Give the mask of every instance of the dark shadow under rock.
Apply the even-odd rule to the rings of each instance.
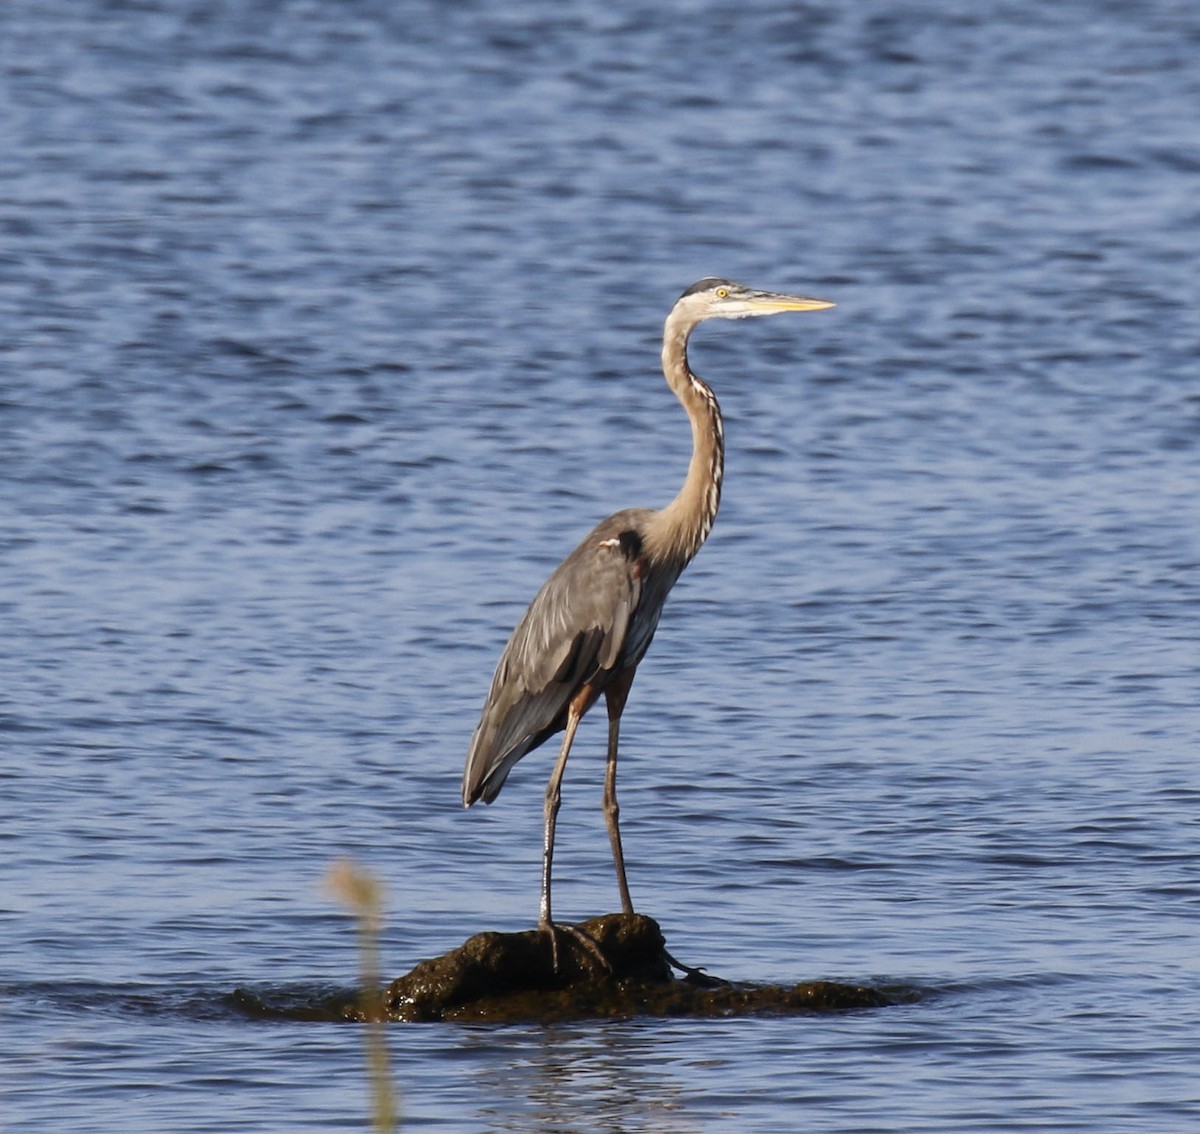
[[[399,1021],[538,1021],[604,1017],[669,1016],[721,1017],[758,1014],[812,1014],[882,1007],[896,1001],[875,988],[824,981],[779,986],[728,983],[691,970],[684,979],[675,979],[660,928],[654,920],[642,915],[610,914],[557,931],[558,965],[555,969],[550,936],[537,930],[510,933],[482,932],[443,956],[422,962],[387,988],[383,1000],[387,1018]]]

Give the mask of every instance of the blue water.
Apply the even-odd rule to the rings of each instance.
[[[5,0],[0,33],[0,1129],[200,1132],[366,1129],[368,1109],[359,1029],[242,1014],[235,988],[301,1004],[356,980],[355,929],[320,886],[330,862],[350,855],[388,887],[383,964],[391,976],[485,928],[526,928],[536,918],[541,802],[551,752],[528,756],[493,807],[462,811],[457,788],[467,741],[505,636],[548,570],[609,510],[668,501],[687,466],[688,427],[656,370],[660,322],[679,291],[706,273],[835,299],[834,311],[701,329],[692,362],[722,396],[730,445],[725,501],[712,538],[673,595],[626,712],[621,812],[635,904],[662,922],[674,954],[734,980],[867,980],[916,997],[901,1007],[832,1018],[389,1029],[406,1129],[560,1131],[1191,1131],[1200,1117],[1200,383],[1200,124],[1200,8],[1175,2],[664,3],[639,7],[588,0],[363,3]],[[618,904],[599,805],[604,728],[588,719],[566,774],[555,912],[583,918]]]

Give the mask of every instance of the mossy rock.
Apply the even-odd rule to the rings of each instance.
[[[896,1001],[879,989],[822,981],[788,985],[732,984],[689,969],[684,979],[676,979],[660,928],[654,920],[642,915],[611,914],[557,930],[556,941],[537,929],[514,933],[484,932],[443,956],[422,962],[387,988],[383,999],[386,1018],[398,1021],[556,1021],[586,1018],[654,1016],[724,1017],[746,1015],[827,1013],[888,1006]]]

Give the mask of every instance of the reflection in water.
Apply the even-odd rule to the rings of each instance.
[[[663,1028],[641,1022],[590,1023],[585,1025],[548,1027],[532,1031],[507,1029],[501,1034],[518,1040],[513,1046],[503,1045],[509,1058],[502,1066],[490,1062],[480,1070],[475,1085],[480,1092],[480,1115],[488,1130],[559,1131],[577,1126],[576,1116],[586,1113],[588,1130],[620,1132],[642,1130],[678,1134],[690,1134],[704,1127],[686,1113],[683,1092],[670,1065],[662,1059]],[[491,1033],[492,1042],[502,1033]]]

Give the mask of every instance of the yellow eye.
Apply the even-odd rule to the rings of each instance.
[[[718,287],[715,292],[716,297],[722,299],[727,298],[729,294],[728,288],[722,287]]]

